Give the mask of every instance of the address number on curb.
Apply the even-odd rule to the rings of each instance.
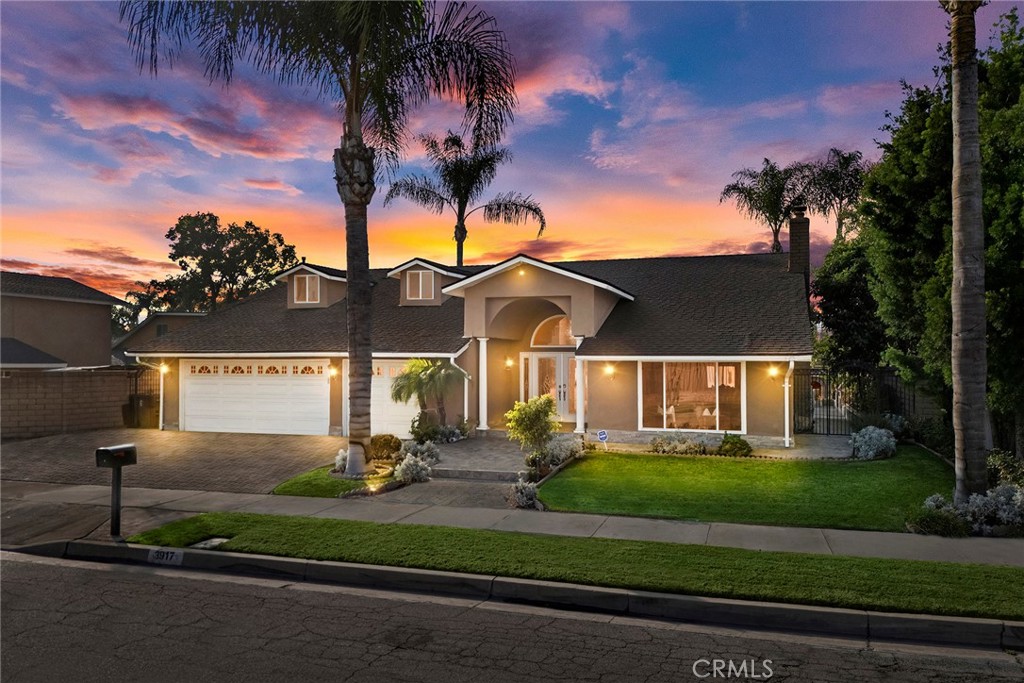
[[[154,564],[181,566],[184,554],[182,550],[164,549],[151,549],[148,554],[148,562]]]

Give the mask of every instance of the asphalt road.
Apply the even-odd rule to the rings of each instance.
[[[506,681],[723,681],[732,660],[735,681],[742,666],[747,680],[830,681],[1019,681],[1024,679],[1024,657],[1001,653],[904,646],[868,647],[852,641],[754,633],[432,596],[422,596],[178,571],[172,569],[83,563],[2,553],[0,675],[5,683],[25,681],[247,681],[424,681],[500,683]],[[715,677],[715,659],[724,662]]]

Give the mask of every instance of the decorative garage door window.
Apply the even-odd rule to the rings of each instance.
[[[293,374],[302,375],[323,375],[323,367],[321,366],[314,367],[307,365],[300,369],[299,366],[293,366]]]
[[[288,369],[286,365],[270,365],[266,366],[260,365],[256,367],[258,375],[274,375],[279,376],[288,374]]]
[[[250,365],[245,367],[237,365],[230,368],[230,372],[228,369],[228,366],[224,366],[225,374],[238,375],[252,375],[252,366]]]
[[[201,375],[218,374],[218,366],[202,365],[190,365],[190,375]]]

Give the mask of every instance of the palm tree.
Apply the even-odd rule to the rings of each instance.
[[[456,243],[457,266],[463,266],[463,246],[468,234],[465,222],[469,215],[482,210],[485,221],[519,225],[532,217],[540,226],[537,236],[541,236],[547,224],[540,206],[531,196],[513,192],[499,194],[488,202],[470,209],[470,205],[478,201],[486,187],[494,180],[499,166],[512,158],[507,148],[479,144],[475,137],[469,149],[459,134],[449,131],[443,142],[431,135],[422,135],[420,139],[432,164],[436,180],[425,176],[408,176],[393,182],[385,198],[383,206],[387,206],[396,198],[403,197],[439,215],[449,208],[457,217],[453,236]]]
[[[433,398],[436,405],[440,425],[447,425],[447,417],[444,396],[466,377],[463,370],[447,360],[414,358],[407,363],[400,374],[392,380],[391,389],[392,400],[404,403],[415,397],[422,412],[427,409],[427,397]]]
[[[791,214],[793,207],[803,202],[802,197],[807,182],[808,172],[807,166],[802,164],[793,164],[783,169],[765,157],[761,171],[747,167],[731,175],[736,180],[724,188],[720,197],[720,202],[730,199],[734,199],[739,210],[748,217],[761,221],[769,227],[773,236],[771,253],[782,253],[782,248],[779,236],[781,229]]]
[[[859,199],[866,167],[861,151],[846,152],[832,147],[825,158],[810,165],[810,180],[808,186],[808,202],[811,209],[826,216],[833,215],[836,221],[836,242],[842,241],[846,236],[844,225],[845,219],[849,217],[854,206]]]
[[[514,63],[505,39],[488,14],[458,3],[439,6],[432,2],[225,2],[129,0],[121,3],[120,18],[128,24],[129,41],[141,69],[148,65],[154,75],[162,56],[171,63],[189,41],[196,42],[210,79],[230,82],[236,60],[244,61],[286,83],[298,83],[314,89],[320,98],[336,103],[342,116],[341,146],[334,150],[335,182],[345,209],[347,272],[347,315],[349,371],[350,461],[347,471],[356,475],[364,468],[370,435],[370,399],[372,364],[367,207],[374,194],[378,153],[388,172],[395,172],[411,109],[437,96],[465,101],[464,128],[473,131],[482,144],[497,144],[515,106]]]
[[[983,493],[986,488],[986,389],[987,367],[985,291],[985,260],[978,105],[978,63],[976,49],[975,11],[984,3],[976,1],[946,0],[941,4],[951,17],[951,42],[953,157],[952,195],[953,275],[951,299],[953,324],[952,345],[953,420],[955,439],[956,502],[966,502],[971,493]]]

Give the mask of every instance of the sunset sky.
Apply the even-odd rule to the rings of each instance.
[[[718,199],[732,172],[768,157],[781,164],[820,157],[831,147],[858,149],[875,159],[886,110],[899,110],[901,81],[933,86],[938,45],[946,40],[946,16],[936,2],[723,2],[703,3],[489,2],[482,5],[505,31],[517,60],[519,107],[506,143],[514,153],[487,195],[510,189],[532,194],[543,206],[549,226],[539,241],[534,226],[487,225],[478,216],[469,224],[466,263],[491,263],[522,251],[548,260],[767,251],[771,234]],[[342,131],[334,105],[242,68],[230,87],[208,83],[192,55],[153,77],[135,66],[114,2],[4,2],[0,4],[0,49],[2,138],[2,256],[4,269],[70,276],[121,297],[134,281],[162,277],[172,271],[165,234],[181,214],[216,212],[224,222],[251,221],[284,235],[309,261],[344,268],[343,210],[334,187],[331,156]],[[452,216],[434,216],[404,201],[383,209],[384,177],[369,211],[371,266],[390,267],[415,256],[453,263]],[[451,106],[433,106],[415,115],[413,132],[443,133],[458,121]],[[979,44],[988,45],[992,23],[1012,4],[996,2],[978,11]],[[819,260],[835,230],[822,218],[813,216],[812,239]],[[421,172],[421,149],[411,147],[400,172]]]

